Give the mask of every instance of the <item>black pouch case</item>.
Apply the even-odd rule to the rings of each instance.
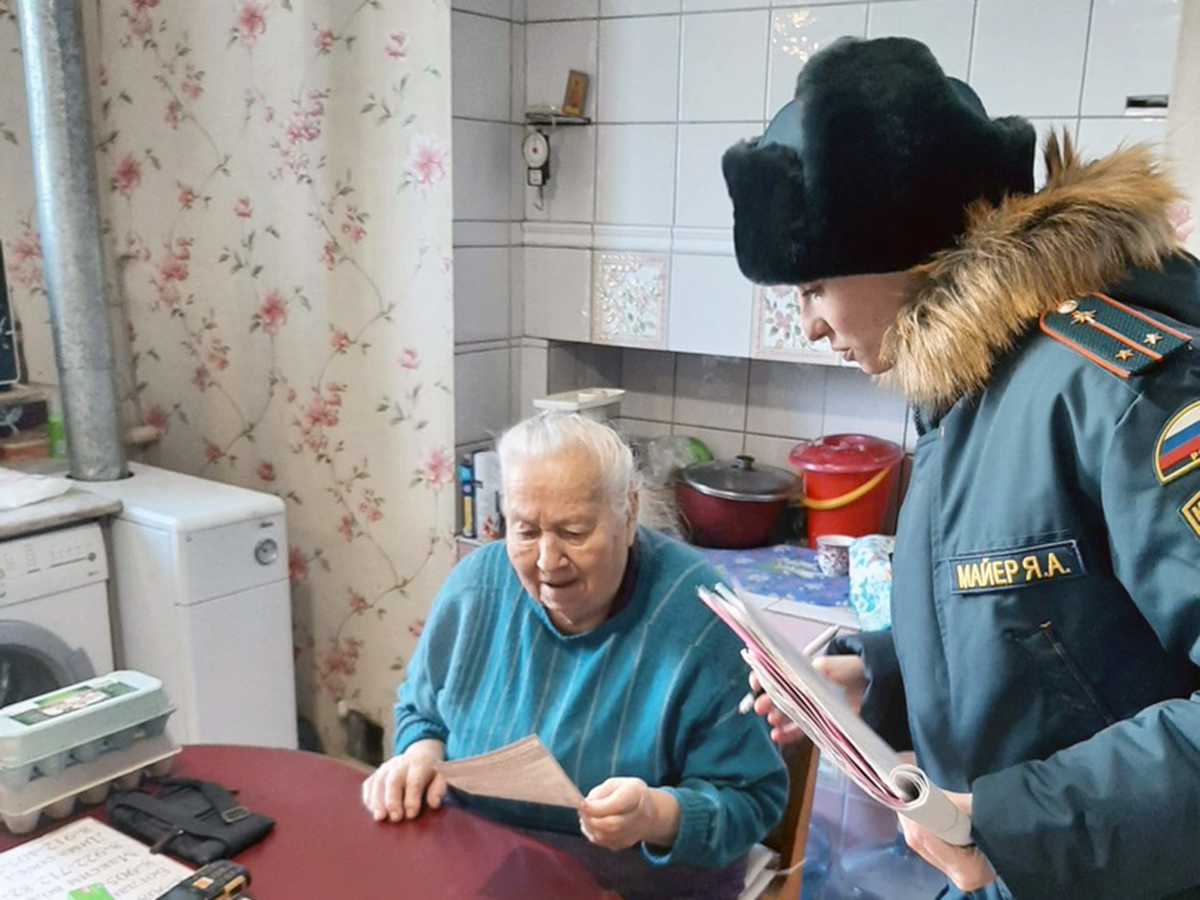
[[[200,865],[219,859],[227,859],[263,838],[274,827],[274,819],[252,812],[239,804],[232,792],[213,782],[179,778],[151,780],[139,789],[113,791],[107,803],[108,820],[114,827],[149,844],[154,852],[165,851],[176,857]]]

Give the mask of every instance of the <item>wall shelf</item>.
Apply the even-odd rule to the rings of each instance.
[[[580,116],[573,116],[547,111],[527,111],[525,115],[525,124],[531,126],[549,126],[553,128],[562,126],[589,125],[593,123],[590,117]]]

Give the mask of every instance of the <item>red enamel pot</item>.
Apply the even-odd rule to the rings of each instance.
[[[682,469],[676,479],[675,494],[683,531],[688,540],[699,546],[736,549],[764,546],[784,540],[785,513],[788,504],[799,492],[800,481],[794,473],[777,467],[757,464],[752,456],[740,455],[734,459],[695,463]]]

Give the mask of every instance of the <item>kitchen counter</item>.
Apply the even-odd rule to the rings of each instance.
[[[65,494],[11,510],[0,510],[0,540],[24,536],[29,534],[118,513],[122,507],[120,501],[98,496],[83,490],[73,488]]]

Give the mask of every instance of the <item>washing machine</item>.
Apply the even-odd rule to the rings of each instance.
[[[102,531],[95,522],[0,541],[0,707],[113,670],[114,662],[108,593],[108,564]]]

